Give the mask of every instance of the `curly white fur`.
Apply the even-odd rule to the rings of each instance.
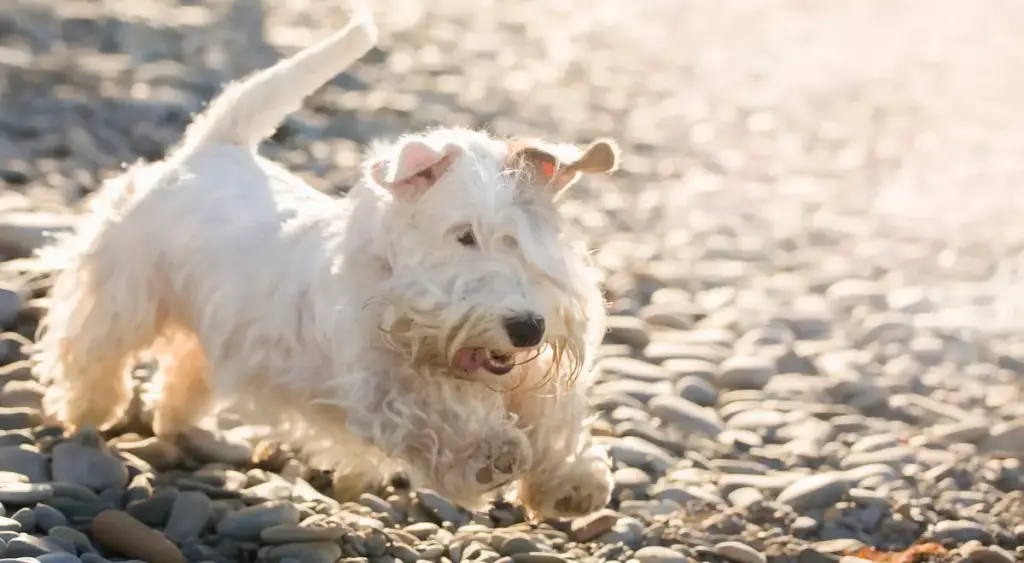
[[[106,427],[118,421],[130,399],[128,372],[140,353],[153,352],[161,365],[153,402],[155,433],[169,437],[187,429],[220,402],[266,418],[319,463],[345,474],[354,492],[391,464],[404,468],[420,484],[470,506],[499,486],[518,480],[517,494],[534,515],[583,515],[605,505],[612,485],[606,453],[589,443],[585,392],[591,382],[591,361],[604,329],[602,298],[584,246],[557,210],[556,197],[582,173],[612,170],[617,153],[607,140],[595,150],[529,141],[504,141],[470,130],[439,128],[372,148],[364,180],[340,201],[320,194],[280,166],[257,155],[255,147],[303,98],[370,49],[376,40],[375,26],[364,16],[322,42],[227,89],[189,129],[182,144],[164,162],[135,166],[100,190],[82,228],[47,251],[67,263],[55,285],[35,357],[39,378],[51,383],[46,410],[73,431],[84,426]],[[457,368],[460,355],[475,349],[505,353],[520,362],[506,375]],[[525,347],[513,345],[502,320],[524,312],[544,317],[543,342]],[[594,153],[612,161],[590,165]]]

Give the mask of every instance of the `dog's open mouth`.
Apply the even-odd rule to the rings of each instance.
[[[474,372],[480,370],[485,370],[494,375],[505,375],[511,372],[515,365],[514,357],[510,354],[506,354],[480,347],[467,347],[459,350],[455,362],[457,367],[468,372]]]

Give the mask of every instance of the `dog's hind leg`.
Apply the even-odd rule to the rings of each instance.
[[[208,380],[208,359],[195,333],[176,327],[163,332],[155,347],[159,365],[155,391],[152,397],[154,410],[153,429],[156,436],[171,436],[186,429],[197,421],[206,413],[211,401],[212,393]]]
[[[85,426],[104,429],[118,422],[131,400],[130,372],[138,353],[153,342],[161,321],[159,303],[149,274],[151,254],[140,255],[133,247],[138,238],[122,231],[123,224],[85,223],[84,228],[62,246],[55,247],[50,254],[63,266],[50,293],[51,307],[40,323],[40,337],[33,350],[34,370],[38,378],[49,386],[44,402],[44,410],[51,421],[65,424],[73,432]]]
[[[61,273],[51,294],[51,308],[42,322],[42,333],[36,347],[34,368],[40,380],[51,383],[43,403],[48,416],[64,424],[72,432],[85,426],[103,429],[117,422],[131,400],[130,372],[137,352],[151,343],[156,331],[157,318],[155,305],[143,299],[135,280],[126,280],[124,271],[113,273],[104,268],[103,260],[88,257],[79,259],[76,264]]]

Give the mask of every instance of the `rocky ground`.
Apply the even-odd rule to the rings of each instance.
[[[251,442],[258,430],[228,419],[216,433],[198,430],[180,444],[162,443],[142,425],[60,440],[59,430],[39,425],[40,384],[30,378],[24,360],[38,317],[46,308],[46,267],[27,257],[48,230],[69,228],[78,202],[125,161],[159,158],[220,84],[308,43],[345,21],[341,3],[304,1],[86,0],[6,0],[0,15],[0,257],[0,423],[0,557],[58,563],[140,560],[152,562],[510,561],[765,562],[961,561],[996,563],[1024,561],[1024,339],[1018,306],[1024,178],[1024,4],[1010,0],[861,0],[756,2],[740,0],[550,0],[391,0],[374,4],[386,33],[380,48],[313,98],[263,149],[326,191],[341,194],[353,181],[361,146],[371,138],[433,123],[485,126],[500,134],[535,134],[580,142],[611,134],[625,147],[624,169],[613,178],[589,181],[566,206],[592,234],[613,314],[594,397],[598,433],[616,463],[614,500],[605,511],[574,521],[527,525],[519,508],[499,502],[487,511],[468,512],[402,482],[343,506],[322,495],[327,478]]]

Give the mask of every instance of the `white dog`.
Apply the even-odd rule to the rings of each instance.
[[[175,437],[208,414],[216,399],[264,416],[310,454],[312,461],[345,474],[341,489],[354,492],[397,464],[417,483],[471,507],[496,488],[517,480],[515,492],[533,516],[564,516],[590,513],[609,502],[611,483],[608,455],[589,440],[585,392],[592,376],[591,362],[603,332],[604,303],[587,252],[557,209],[557,199],[581,174],[612,171],[617,163],[617,146],[601,139],[585,148],[527,140],[501,140],[470,130],[437,129],[373,148],[361,183],[343,200],[322,195],[280,166],[257,155],[256,148],[302,100],[374,46],[378,31],[366,15],[329,38],[229,88],[189,127],[180,146],[164,161],[132,168],[100,190],[82,229],[49,249],[70,264],[57,278],[35,357],[38,377],[51,383],[46,410],[71,431],[87,426],[105,428],[118,421],[130,399],[129,370],[141,353],[152,353],[161,365],[152,398],[154,432]]]

